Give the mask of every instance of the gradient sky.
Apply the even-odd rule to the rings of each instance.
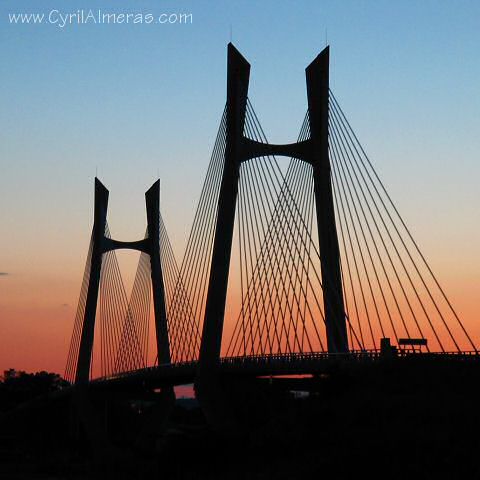
[[[304,69],[328,41],[331,46],[331,86],[378,171],[458,311],[479,345],[480,243],[480,90],[480,3],[476,1],[231,1],[147,1],[1,0],[0,13],[0,371],[7,368],[63,371],[92,226],[93,180],[96,172],[110,191],[109,222],[113,236],[122,239],[139,239],[145,230],[144,192],[160,174],[162,213],[180,261],[225,101],[226,45],[231,38],[252,65],[250,96],[270,141],[294,141],[306,110]],[[9,12],[74,12],[80,8],[116,13],[193,13],[192,25],[72,25],[62,29],[53,25],[8,25]],[[136,254],[124,252],[118,254],[128,280],[133,276]]]

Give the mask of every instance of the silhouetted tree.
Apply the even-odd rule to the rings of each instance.
[[[36,397],[42,395],[57,391],[68,386],[69,382],[61,378],[59,374],[42,371],[35,373],[27,373],[23,371],[18,371],[14,369],[4,370],[3,378],[0,384],[0,410],[5,411],[14,407],[21,403]]]

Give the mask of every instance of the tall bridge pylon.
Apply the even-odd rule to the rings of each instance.
[[[300,159],[312,166],[313,170],[315,200],[322,275],[324,305],[328,350],[333,353],[348,352],[348,344],[341,277],[339,251],[335,220],[330,170],[328,128],[329,82],[329,47],[325,48],[306,69],[306,75],[310,137],[295,143],[279,145],[260,142],[244,135],[250,69],[250,65],[230,42],[228,49],[225,158],[218,203],[217,218],[207,295],[199,362],[199,370],[210,372],[219,365],[229,270],[239,178],[241,164],[253,158],[277,155]]]
[[[147,218],[147,233],[144,239],[136,241],[121,241],[110,238],[107,223],[107,213],[109,192],[97,177],[95,180],[95,194],[94,221],[89,256],[87,263],[85,278],[87,282],[84,294],[84,307],[80,312],[81,316],[80,320],[81,326],[77,326],[77,330],[72,337],[72,344],[69,357],[78,351],[78,359],[69,358],[67,365],[67,377],[69,372],[74,375],[75,384],[86,384],[90,377],[97,308],[102,269],[106,254],[118,249],[130,249],[139,251],[149,256],[150,273],[152,289],[155,322],[156,344],[159,364],[170,364],[170,351],[165,300],[165,291],[159,245],[160,233],[160,217],[159,202],[160,184],[158,179],[145,194]],[[136,335],[136,331],[124,332],[122,337]],[[130,350],[127,355],[133,355]],[[75,340],[78,345],[74,346]]]

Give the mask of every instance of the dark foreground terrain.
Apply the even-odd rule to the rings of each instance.
[[[141,419],[147,418],[152,404],[151,399],[133,400],[127,395],[100,395],[93,401],[116,452],[108,459],[96,459],[79,423],[70,399],[66,396],[34,403],[0,417],[0,478],[17,479],[155,478],[162,479],[282,479],[334,477],[339,478],[368,477],[438,479],[480,478],[480,361],[432,360],[426,359],[394,359],[367,366],[339,366],[338,370],[316,378],[239,381],[225,386],[232,398],[230,407],[237,417],[238,430],[222,435],[211,431],[195,401],[178,400],[164,434],[158,433],[148,446],[140,447],[133,442]]]

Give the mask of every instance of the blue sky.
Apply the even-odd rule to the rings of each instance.
[[[478,245],[480,238],[479,190],[480,112],[480,2],[470,1],[214,1],[147,1],[3,0],[0,7],[0,226],[0,272],[71,281],[73,291],[78,292],[92,222],[93,180],[96,170],[111,192],[109,217],[112,233],[123,240],[141,237],[145,227],[144,192],[160,174],[164,216],[180,260],[225,100],[226,46],[232,32],[233,42],[252,64],[250,97],[269,139],[282,143],[295,139],[306,109],[304,69],[328,41],[331,46],[331,86],[364,146],[434,266],[455,275],[480,278]],[[63,28],[53,25],[10,25],[8,13],[48,13],[53,9],[65,13],[98,8],[110,13],[193,13],[192,25],[73,25]]]

